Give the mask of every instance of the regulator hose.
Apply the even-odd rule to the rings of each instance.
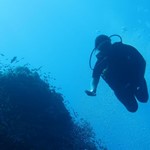
[[[96,49],[94,48],[91,53],[90,55],[89,62],[90,69],[93,70],[91,63],[92,58],[93,54],[94,53]],[[122,37],[121,36],[117,34],[112,34],[114,35],[109,36],[110,39],[115,36],[118,37],[119,37],[120,41],[118,41],[122,43]]]

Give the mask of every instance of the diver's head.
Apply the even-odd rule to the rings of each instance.
[[[96,37],[95,42],[95,49],[102,51],[108,49],[109,49],[109,48],[111,45],[111,40],[108,36],[104,35],[98,35],[100,36]]]

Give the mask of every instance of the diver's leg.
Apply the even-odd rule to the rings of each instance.
[[[147,102],[149,97],[148,92],[147,86],[145,78],[140,82],[140,83],[135,92],[135,95],[137,99],[141,102]]]
[[[133,93],[129,90],[124,90],[126,91],[119,92],[115,92],[116,97],[120,100],[121,103],[125,106],[128,111],[132,112],[136,112],[138,108],[138,104],[135,98]]]

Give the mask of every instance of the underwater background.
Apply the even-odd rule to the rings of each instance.
[[[147,65],[145,76],[147,81],[148,89],[150,86],[150,78],[149,80],[150,69],[150,2],[147,0],[144,1],[140,0],[125,1],[121,0],[95,0],[91,1],[87,0],[35,0],[0,0],[0,53],[5,55],[9,60],[15,56],[24,63],[26,62],[37,68],[41,67],[43,72],[50,72],[50,75],[54,78],[51,82],[54,86],[58,87],[58,91],[63,94],[65,98],[68,102],[67,106],[71,113],[88,121],[92,126],[97,137],[101,139],[104,144],[110,150],[150,150],[150,104],[149,102],[145,104],[139,103],[139,107],[137,113],[129,113],[114,95],[112,90],[108,87],[104,81],[101,79],[96,97],[89,97],[85,95],[84,90],[89,88],[92,73],[88,65],[89,56],[94,46],[95,37],[100,34],[112,35],[113,34],[118,34],[123,38],[123,42],[135,46],[146,59]]]

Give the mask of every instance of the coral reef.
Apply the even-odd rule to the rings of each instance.
[[[64,102],[63,96],[55,91],[48,83],[41,79],[40,75],[35,71],[33,71],[24,65],[23,67],[19,67],[11,68],[1,71],[0,76],[0,149],[3,150],[96,150],[100,149],[105,150],[107,149],[100,144],[95,138],[95,136],[89,124],[85,121],[76,123],[74,119],[66,108]]]

